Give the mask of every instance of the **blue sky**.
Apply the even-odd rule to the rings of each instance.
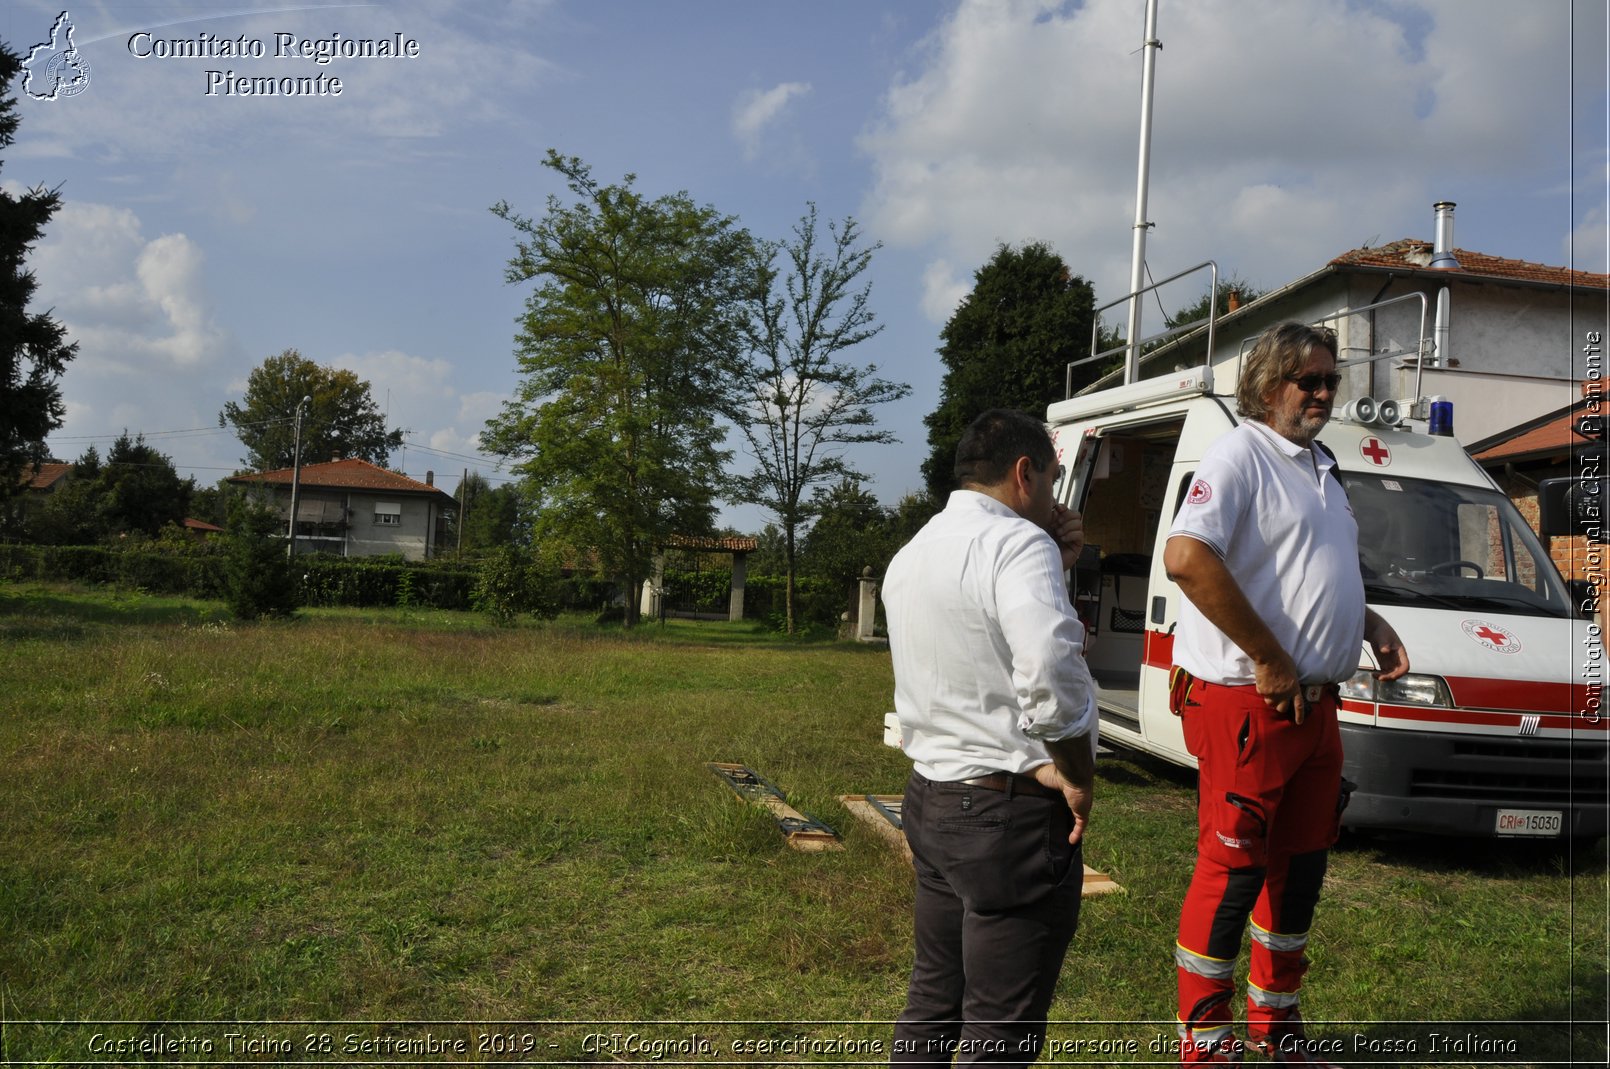
[[[605,182],[632,172],[647,195],[685,190],[765,237],[782,238],[812,200],[826,218],[854,216],[883,247],[874,259],[872,301],[885,331],[853,355],[914,389],[879,417],[901,442],[853,454],[886,505],[921,485],[925,416],[939,397],[938,329],[998,244],[1046,240],[1109,301],[1127,291],[1135,185],[1144,0],[1024,1],[613,2],[266,4],[157,0],[68,7],[89,83],[75,96],[18,102],[23,125],[0,170],[5,187],[59,186],[66,202],[32,256],[41,307],[52,307],[81,346],[62,383],[69,416],[49,446],[66,460],[127,430],[140,433],[206,486],[235,469],[244,450],[216,419],[255,365],[286,348],[359,373],[409,441],[392,465],[451,489],[466,467],[499,482],[509,474],[476,448],[476,434],[517,384],[512,339],[529,288],[503,282],[514,232],[487,209],[500,199],[531,216],[561,184],[539,164],[548,147],[585,159]],[[1598,0],[1161,0],[1147,261],[1157,278],[1208,259],[1268,290],[1355,246],[1432,235],[1432,202],[1457,201],[1455,244],[1497,255],[1606,271],[1606,15]],[[275,59],[276,38],[392,38],[418,41],[417,59]],[[340,96],[287,98],[208,95],[207,71],[340,78]],[[0,38],[21,51],[47,38],[61,1],[9,0],[0,12]],[[140,57],[149,40],[197,42],[201,35],[263,42],[264,58]],[[726,521],[751,532],[766,521],[755,509],[729,509]]]

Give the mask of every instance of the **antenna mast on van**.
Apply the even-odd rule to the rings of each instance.
[[[1148,0],[1145,32],[1136,210],[1133,232],[1133,248],[1127,350],[1124,383],[1134,382],[1138,377],[1140,326],[1141,320],[1141,292],[1145,286],[1145,255],[1146,232],[1153,225],[1146,220],[1153,94],[1156,55],[1162,46],[1156,35],[1158,0]]]

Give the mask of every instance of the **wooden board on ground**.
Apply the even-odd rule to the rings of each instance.
[[[774,817],[789,846],[797,850],[812,852],[844,849],[835,830],[821,821],[797,810],[788,804],[782,791],[747,766],[735,763],[709,762],[707,767],[726,782],[740,798],[766,810]]]
[[[899,823],[903,798],[897,795],[840,795],[841,802],[849,812],[885,841],[902,852],[908,863],[912,861],[911,852]],[[1089,896],[1124,890],[1113,879],[1085,864],[1083,894]]]
[[[897,795],[843,795],[839,800],[850,813],[891,846],[902,852],[908,862],[912,860],[911,852],[902,830],[889,819],[887,812],[891,811],[898,816],[903,799]]]

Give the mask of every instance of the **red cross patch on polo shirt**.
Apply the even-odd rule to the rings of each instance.
[[[1212,494],[1211,486],[1205,481],[1199,478],[1193,482],[1186,499],[1186,504],[1199,505],[1204,504],[1211,500]]]

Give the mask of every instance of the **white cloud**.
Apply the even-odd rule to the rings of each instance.
[[[1149,195],[1147,261],[1156,279],[1210,258],[1264,289],[1286,283],[1359,244],[1431,234],[1433,200],[1463,200],[1474,178],[1540,167],[1569,91],[1558,62],[1568,11],[1551,9],[1517,28],[1511,7],[1497,2],[1360,5],[1340,0],[1205,0],[1165,7],[1160,18]],[[874,180],[860,215],[887,244],[929,252],[923,304],[931,319],[948,297],[938,263],[977,265],[999,244],[1044,240],[1094,284],[1100,304],[1129,290],[1144,18],[1130,0],[964,0],[924,43],[911,72],[891,86],[861,138]],[[1506,205],[1474,203],[1471,211],[1501,213]]]
[[[786,82],[767,90],[749,90],[741,94],[735,106],[732,126],[734,135],[743,148],[746,160],[759,156],[765,131],[777,120],[791,99],[810,93],[810,83]]]
[[[123,431],[152,434],[150,443],[191,468],[205,484],[232,466],[239,446],[228,433],[211,431],[222,403],[219,378],[239,354],[238,342],[215,323],[203,249],[182,232],[147,236],[140,218],[131,208],[68,199],[60,206],[28,261],[39,283],[31,309],[51,312],[79,349],[59,382],[65,409],[64,425],[49,440],[53,454],[73,459],[94,443],[103,453],[111,437]],[[163,432],[199,430],[197,438],[168,439]]]
[[[183,234],[164,234],[148,241],[133,210],[70,200],[60,207],[30,260],[39,280],[38,304],[52,309],[81,349],[74,366],[162,375],[181,368],[190,371],[216,360],[229,339],[212,321],[201,250]]]
[[[947,321],[964,298],[971,292],[972,284],[971,279],[959,275],[948,260],[942,258],[930,262],[924,270],[922,278],[922,308],[928,319],[938,325]]]
[[[168,335],[153,340],[156,350],[167,354],[172,362],[183,367],[192,367],[207,358],[218,337],[218,331],[210,325],[201,295],[201,252],[182,233],[159,237],[145,246],[136,265],[136,272],[147,300],[161,309],[169,330]]]
[[[416,475],[430,469],[438,473],[438,484],[464,467],[476,468],[478,463],[466,460],[480,451],[478,436],[487,419],[498,412],[506,396],[488,391],[459,395],[453,384],[463,376],[452,360],[414,355],[394,349],[360,354],[344,354],[331,361],[332,366],[348,369],[370,383],[372,399],[387,416],[387,425],[405,430],[409,445],[393,456],[393,463]]]

